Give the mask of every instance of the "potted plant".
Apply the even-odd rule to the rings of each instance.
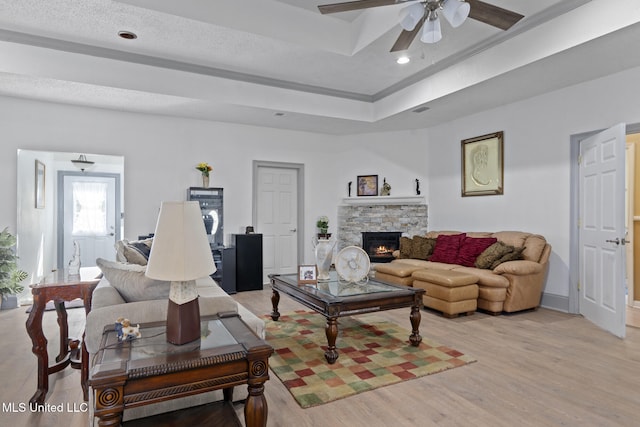
[[[12,249],[16,243],[16,238],[5,229],[0,234],[0,300],[2,309],[17,308],[17,295],[25,288],[20,284],[28,276],[26,272],[18,269],[16,261],[17,257]]]
[[[328,231],[329,225],[329,220],[327,216],[322,216],[317,220],[316,225],[319,231],[318,236],[319,239],[328,239],[332,236],[331,235]]]

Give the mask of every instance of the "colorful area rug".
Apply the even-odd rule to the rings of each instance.
[[[422,343],[417,347],[411,346],[408,339],[410,331],[385,321],[373,314],[339,319],[339,332],[336,344],[340,356],[334,365],[329,365],[323,356],[327,346],[325,332],[326,319],[319,314],[302,310],[291,314],[281,316],[279,321],[275,322],[268,317],[266,321],[266,338],[276,351],[270,359],[270,367],[291,393],[302,408],[315,406],[384,386],[462,366],[475,361],[472,357],[423,337]]]

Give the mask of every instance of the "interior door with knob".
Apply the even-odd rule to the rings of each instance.
[[[625,337],[625,230],[625,203],[624,199],[625,183],[625,124],[620,124],[580,142],[580,182],[579,201],[580,217],[579,221],[580,275],[580,313],[597,325],[619,337]]]
[[[79,174],[63,172],[60,178],[61,184],[60,202],[58,207],[59,219],[58,233],[62,238],[58,248],[58,268],[66,268],[74,252],[74,241],[79,242],[81,266],[95,266],[97,257],[115,261],[115,251],[114,247],[116,240],[120,238],[118,219],[118,193],[117,177],[106,174],[93,175],[89,173]]]
[[[298,193],[297,170],[288,168],[270,167],[259,166],[257,170],[257,231],[263,235],[263,262],[264,282],[268,283],[268,275],[273,273],[282,274],[289,274],[297,272],[298,258],[298,214]]]

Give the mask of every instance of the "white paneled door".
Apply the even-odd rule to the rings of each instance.
[[[73,242],[77,241],[80,247],[80,258],[82,267],[95,266],[97,257],[115,261],[115,252],[114,245],[119,233],[117,233],[116,182],[116,177],[68,174],[63,176],[62,195],[63,202],[61,215],[63,219],[61,233],[63,239],[62,256],[59,260],[59,268],[66,268],[74,252]]]
[[[582,141],[580,145],[580,189],[579,193],[580,219],[580,313],[597,325],[619,337],[625,337],[625,228],[625,124],[620,124]]]
[[[297,169],[259,166],[257,170],[257,231],[263,234],[263,265],[264,283],[268,283],[268,274],[288,274],[297,272],[298,256],[298,213],[298,190]]]

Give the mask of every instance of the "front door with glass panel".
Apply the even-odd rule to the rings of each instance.
[[[96,258],[115,260],[115,242],[119,237],[119,228],[117,222],[117,202],[118,194],[117,177],[109,174],[77,174],[65,173],[60,177],[61,183],[58,230],[62,242],[58,246],[58,268],[65,268],[74,253],[74,240],[79,246],[81,266],[95,266]]]

